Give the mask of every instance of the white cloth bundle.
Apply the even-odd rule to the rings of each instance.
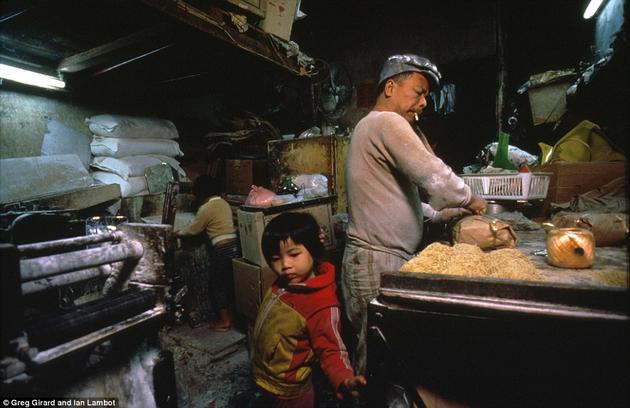
[[[178,143],[172,140],[148,138],[137,139],[112,138],[95,136],[90,145],[91,151],[94,156],[105,156],[119,158],[136,155],[149,155],[154,154],[172,157],[179,156],[183,156],[183,152],[180,149]]]
[[[291,177],[293,183],[300,188],[299,195],[303,195],[305,199],[328,196],[328,181],[327,177],[321,174],[303,174]]]
[[[148,195],[147,182],[145,177],[130,177],[126,180],[116,174],[108,172],[97,171],[92,173],[93,179],[103,184],[119,184],[121,191],[121,197],[127,197],[141,195]]]
[[[515,165],[517,168],[524,164],[532,166],[538,162],[538,156],[529,153],[517,147],[512,145],[508,145],[508,158],[511,163]],[[494,158],[496,155],[498,144],[496,141],[485,146],[484,149],[489,151]]]
[[[165,163],[172,167],[178,173],[180,177],[186,177],[186,173],[181,167],[176,159],[161,155],[138,155],[134,156],[128,156],[120,158],[108,157],[104,156],[94,157],[91,166],[98,169],[116,174],[126,180],[130,177],[145,176],[145,170],[149,167]]]
[[[122,115],[101,114],[86,118],[86,123],[91,131],[96,135],[103,137],[126,138],[178,139],[178,132],[175,126],[171,121],[164,119],[145,117],[138,117]]]

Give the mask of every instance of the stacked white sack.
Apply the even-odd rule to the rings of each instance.
[[[106,184],[111,184],[115,183],[120,185],[123,197],[148,194],[146,179],[144,175],[147,168],[161,163],[165,163],[171,166],[181,178],[186,176],[184,171],[175,157],[184,155],[175,139],[179,137],[176,127],[172,122],[164,119],[103,114],[90,117],[86,119],[86,123],[94,135],[90,148],[94,156],[90,166],[96,169],[92,175],[94,179]]]

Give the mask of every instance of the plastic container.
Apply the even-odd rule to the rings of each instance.
[[[504,173],[494,174],[485,173],[481,174],[470,174],[460,175],[466,184],[471,187],[472,192],[486,199],[497,200],[519,200],[542,199],[546,198],[552,173]]]
[[[492,166],[497,168],[501,168],[509,170],[516,170],[515,166],[509,159],[508,151],[509,145],[509,134],[500,131],[498,142],[496,154],[494,158]]]

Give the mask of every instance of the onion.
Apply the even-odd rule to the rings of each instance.
[[[579,269],[592,267],[595,255],[595,243],[593,233],[585,229],[577,228],[557,228],[548,231],[547,244],[547,259],[550,264],[558,267]]]

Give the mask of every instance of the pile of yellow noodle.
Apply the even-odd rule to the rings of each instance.
[[[475,245],[460,243],[451,247],[440,243],[432,243],[417,255],[402,266],[400,272],[419,272],[439,274],[458,275],[470,277],[486,277],[523,280],[543,280],[543,278],[529,259],[519,251],[514,249],[501,249],[485,253]]]

